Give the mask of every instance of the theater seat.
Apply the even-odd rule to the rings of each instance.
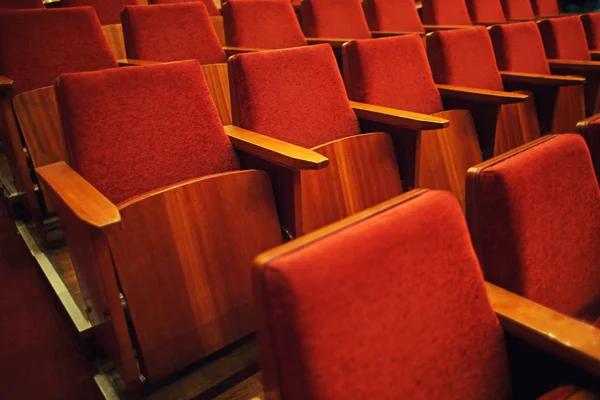
[[[151,5],[164,4],[168,4],[188,2],[200,2],[204,4],[210,16],[219,16],[220,14],[219,10],[213,0],[150,0],[147,2]]]
[[[446,84],[499,92],[505,91],[502,79],[497,67],[493,47],[487,30],[483,27],[433,32],[427,35],[427,52],[435,83]],[[478,110],[470,108],[473,113],[483,152],[484,159],[505,152],[540,136],[540,129],[533,99],[524,92],[505,92],[521,98],[509,102],[504,98],[495,104],[481,105]],[[462,108],[462,101],[453,102],[455,108]]]
[[[103,334],[100,338],[121,371],[130,390],[141,384],[129,335],[133,335],[142,374],[152,384],[253,331],[250,303],[250,266],[254,255],[281,242],[281,233],[268,175],[262,171],[240,169],[237,148],[221,124],[198,60],[155,65],[61,75],[55,87],[68,150],[69,163],[61,162],[38,168],[36,172],[58,210],[92,325]],[[308,169],[327,165],[327,159],[318,154],[257,135],[245,135],[245,144],[292,168],[298,162]],[[123,293],[132,324],[129,332],[118,291]]]
[[[13,97],[29,91],[52,85],[60,73],[95,70],[117,67],[117,63],[112,54],[93,7],[50,10],[0,10],[0,75],[4,76],[1,90],[2,118],[1,140],[17,190],[26,194],[28,208],[36,218],[43,212],[35,192],[29,165],[23,147],[20,129],[14,114],[12,105]],[[57,126],[50,124],[38,135],[28,136],[26,132],[22,131],[33,165],[37,166],[39,152],[53,153],[59,144],[50,131],[61,130]],[[47,39],[51,31],[52,39]]]
[[[469,12],[466,5],[465,0],[423,0],[422,2],[423,6],[421,12],[422,20],[424,24],[433,25],[439,25],[459,27],[469,26],[473,25]]]
[[[425,33],[425,28],[420,19],[414,0],[364,0],[363,5],[364,11],[369,27],[373,31],[417,32]]]
[[[42,0],[2,0],[0,3],[0,9],[33,9],[44,8],[44,4]]]
[[[137,5],[139,4],[138,0],[61,0],[62,7],[73,7],[90,6],[94,8],[102,25],[118,24],[120,21],[120,14],[124,7],[130,5]]]
[[[503,10],[502,5],[500,0],[465,0],[466,4],[471,20],[475,23],[483,23],[487,24],[494,23],[502,23],[508,21]]]
[[[448,121],[444,119],[357,103],[349,102],[331,49],[327,44],[264,52],[238,54],[228,59],[229,73],[231,81],[233,122],[235,126],[314,150],[330,159],[329,168],[317,171],[304,171],[289,175],[276,165],[265,165],[249,157],[242,158],[242,164],[268,170],[274,183],[282,225],[296,237],[369,207],[398,194],[403,190],[391,135],[381,132],[362,135],[358,120],[382,123],[388,126],[410,130],[403,137],[414,138],[414,131],[445,127]]]
[[[229,46],[262,49],[276,49],[303,46],[307,44],[293,7],[291,1],[273,0],[230,0],[223,5],[223,15],[226,34],[226,41]]]
[[[552,71],[561,74],[582,76],[586,78],[585,93],[586,111],[588,115],[600,112],[600,100],[598,96],[598,87],[600,83],[600,63],[593,62],[588,46],[582,22],[578,16],[568,16],[570,17],[553,18],[539,21],[538,25],[543,41],[546,54]]]
[[[584,79],[580,77],[552,75],[544,49],[542,38],[535,22],[525,22],[499,25],[488,28],[495,52],[497,64],[505,86],[509,90],[524,90],[533,92],[540,125],[542,132],[550,132],[554,133],[573,132],[578,122],[585,118],[584,89]]]
[[[588,14],[584,14],[580,16],[584,29],[586,33],[586,37],[588,45],[592,59],[596,60],[600,59],[600,13],[590,13]]]
[[[586,143],[580,135],[564,134],[545,137],[470,169],[467,180],[467,216],[475,249],[478,255],[486,280],[564,314],[592,323],[600,316],[600,199],[600,192]]]
[[[534,12],[536,16],[540,17],[544,17],[557,16],[561,14],[560,8],[557,0],[530,0]]]
[[[533,11],[532,5],[530,0],[501,0],[503,11],[505,15],[508,20],[531,20],[535,19],[535,15]]]
[[[414,178],[408,186],[415,187],[450,190],[459,200],[464,208],[464,187],[467,168],[482,161],[482,157],[478,137],[470,111],[463,109],[445,110],[443,101],[466,94],[465,88],[447,87],[438,88],[434,82],[423,45],[418,35],[407,35],[397,37],[351,41],[344,45],[344,78],[350,99],[370,104],[436,116],[450,121],[450,126],[440,129],[417,132],[413,137],[415,147],[414,152],[402,154],[399,158],[401,164],[407,164],[404,170],[414,170]],[[477,104],[492,101],[494,105],[504,93],[488,93],[471,89],[467,94],[478,97]],[[405,182],[409,180],[406,173],[402,175]]]
[[[585,359],[591,353],[599,353],[591,343],[597,343],[600,331],[487,283],[483,281],[461,209],[452,195],[446,192],[416,190],[260,255],[253,271],[253,284],[265,398],[286,400],[305,399],[317,400],[361,398],[384,399],[487,399],[531,398],[515,383],[522,379],[531,383],[536,374],[543,374],[542,368],[528,369],[518,349],[509,345],[509,336],[515,335],[525,341],[527,348],[551,349],[569,363],[599,365],[597,356]],[[593,398],[594,394],[579,386],[548,387],[550,391],[540,399]],[[567,334],[563,324],[568,324],[571,331]]]

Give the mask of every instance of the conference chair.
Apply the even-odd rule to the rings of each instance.
[[[120,14],[124,7],[130,5],[137,5],[139,4],[138,0],[61,0],[61,7],[75,7],[90,6],[94,8],[102,25],[107,25],[118,24],[120,21]]]

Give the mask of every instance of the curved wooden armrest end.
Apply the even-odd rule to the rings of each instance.
[[[600,113],[597,113],[578,122],[576,126],[578,132],[583,132],[588,129],[589,124],[594,121],[599,120],[600,120]]]
[[[5,76],[0,76],[0,89],[8,89],[12,88],[13,82],[13,80]]]

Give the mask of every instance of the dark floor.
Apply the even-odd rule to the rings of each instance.
[[[93,379],[93,369],[76,347],[75,331],[54,295],[51,288],[17,232],[14,222],[9,219],[4,208],[0,206],[0,399],[84,399],[88,400],[103,399]]]

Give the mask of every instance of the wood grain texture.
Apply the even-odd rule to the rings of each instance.
[[[281,243],[281,235],[268,174],[252,170],[230,172],[196,179],[165,189],[158,190],[120,206],[121,223],[104,230],[109,242],[116,271],[127,301],[141,352],[143,372],[151,382],[155,382],[248,334],[253,331],[250,285],[250,269],[253,259],[258,253]]]
[[[317,152],[264,135],[232,125],[226,125],[224,129],[236,150],[250,154],[275,164],[292,170],[315,169],[320,169],[324,168],[329,164],[329,160],[325,157]]]
[[[513,149],[538,138],[541,136],[539,124],[535,107],[535,102],[532,96],[529,96],[524,102],[515,104],[505,104],[500,107],[500,111],[497,122],[494,150],[494,156],[501,154]]]
[[[494,285],[486,282],[486,288],[489,300],[497,315],[504,330],[540,348],[550,352],[571,363],[595,375],[600,378],[600,329],[545,307]]]
[[[449,122],[448,120],[434,116],[401,110],[353,101],[350,101],[350,105],[359,119],[369,120],[405,129],[416,130],[441,129],[448,126]]]
[[[445,129],[425,131],[421,132],[419,172],[417,187],[450,191],[456,196],[464,210],[465,204],[465,183],[468,168],[483,161],[477,134],[471,114],[466,110],[451,110],[441,112],[434,115],[450,120],[450,126]]]
[[[121,24],[113,24],[111,25],[106,25],[102,26],[103,31],[106,38],[108,42],[113,54],[116,59],[127,58],[124,40],[123,30]]]
[[[499,91],[473,88],[441,84],[436,84],[441,96],[447,98],[492,104],[504,104],[521,103],[527,99],[527,94]]]
[[[217,109],[218,113],[223,125],[230,125],[232,122],[231,99],[230,94],[228,68],[226,63],[220,63],[216,64],[212,64],[202,65],[202,69],[214,103]]]
[[[224,28],[224,24],[223,17],[220,15],[216,16],[210,16],[211,21],[218,38],[221,45],[224,46],[226,45],[226,41]]]
[[[567,86],[581,84],[585,83],[585,78],[576,76],[558,75],[549,75],[525,73],[519,72],[503,71],[499,71],[502,79],[504,83],[518,83],[553,87],[558,86]]]
[[[330,161],[329,166],[321,171],[300,171],[301,210],[302,216],[294,229],[297,236],[307,233],[375,205],[401,193],[402,187],[392,140],[387,133],[374,133],[353,136],[312,148],[317,152],[327,157]]]
[[[553,74],[572,75],[583,76],[586,80],[584,85],[585,101],[586,115],[589,116],[594,114],[600,112],[600,94],[598,89],[600,85],[600,62],[591,61],[565,60],[549,59],[548,61]]]

